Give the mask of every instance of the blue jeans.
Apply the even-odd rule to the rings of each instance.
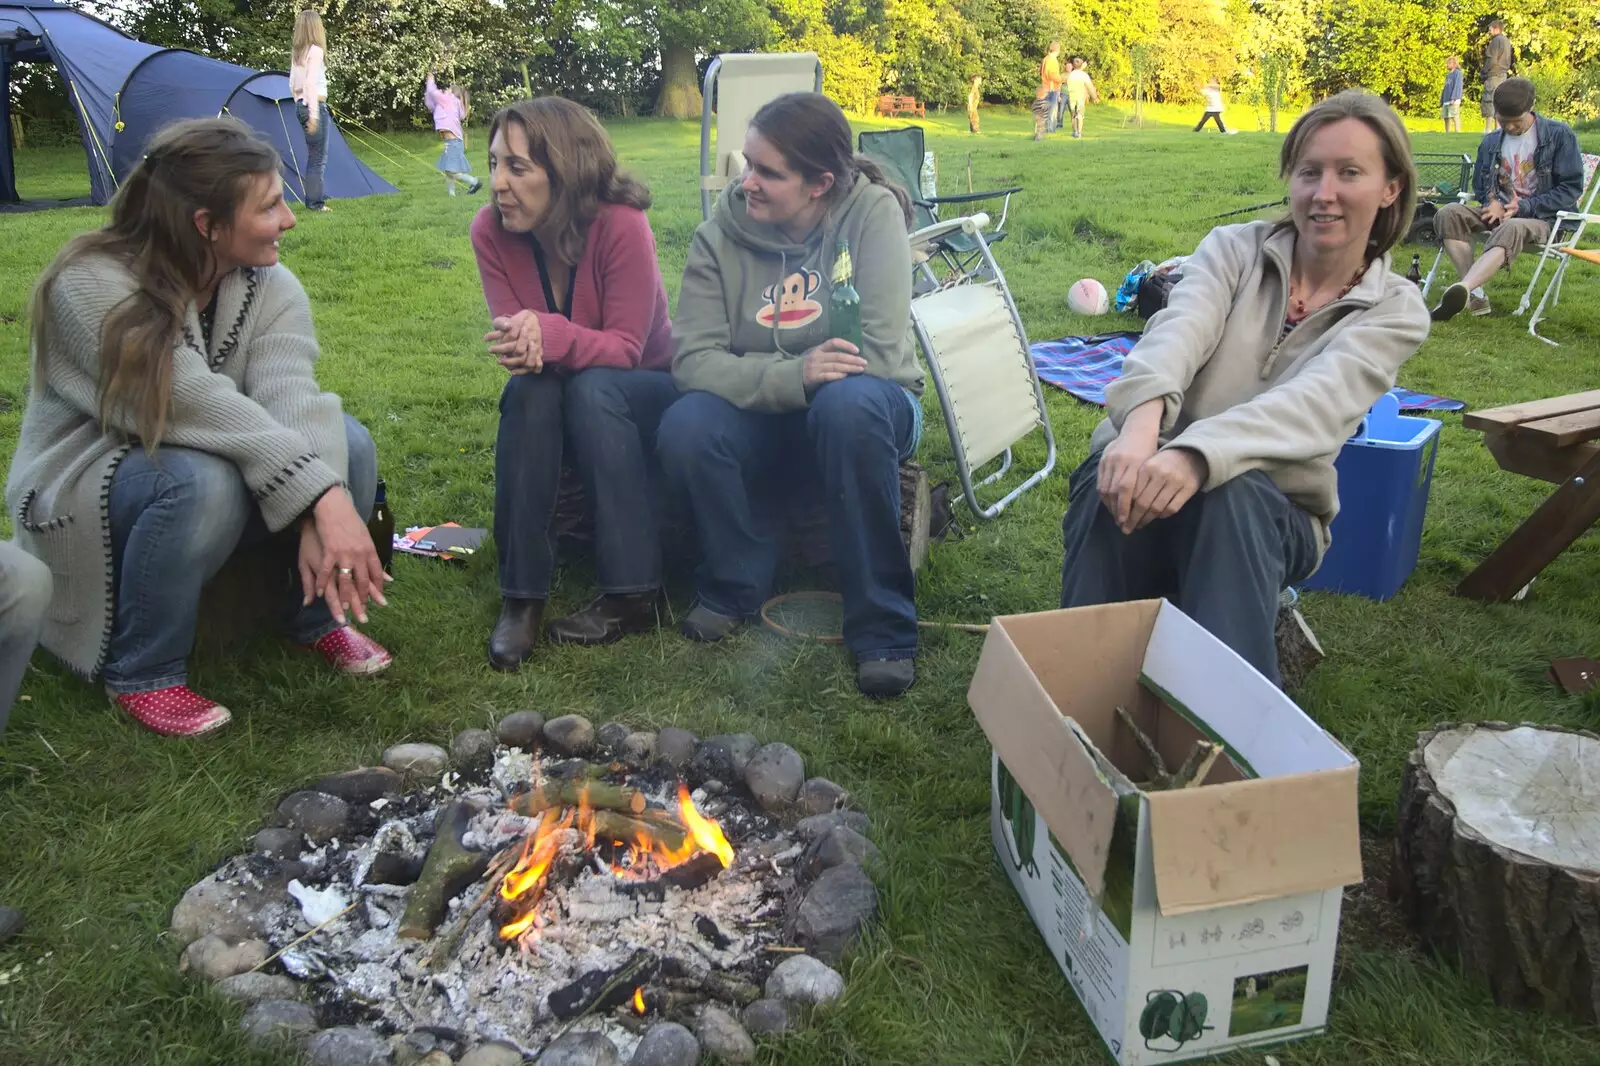
[[[3,737],[10,710],[18,692],[24,672],[38,640],[51,599],[52,585],[49,567],[13,543],[0,541],[0,737]]]
[[[1275,634],[1281,589],[1307,577],[1317,562],[1317,544],[1311,517],[1290,501],[1262,470],[1249,471],[1207,492],[1197,493],[1176,515],[1150,523],[1131,534],[1122,534],[1096,489],[1101,452],[1092,453],[1070,478],[1068,510],[1063,520],[1064,552],[1061,606],[1065,608],[1165,597],[1276,684],[1280,681]]]
[[[510,376],[502,392],[495,458],[495,536],[503,597],[542,600],[549,597],[556,563],[556,545],[550,528],[558,497],[565,448],[569,448],[593,513],[595,532],[595,565],[600,592],[611,595],[649,592],[662,587],[661,542],[649,471],[660,418],[679,396],[669,372],[593,367],[568,376],[553,370]]]
[[[305,207],[318,210],[325,203],[324,184],[329,133],[331,126],[331,115],[326,101],[318,102],[319,111],[318,124],[316,132],[306,131],[307,159],[301,174]],[[299,101],[296,105],[296,116],[304,131],[310,120],[310,110],[306,103]]]
[[[1046,132],[1053,132],[1061,127],[1065,98],[1065,94],[1060,91],[1051,91],[1046,94],[1047,118]]]
[[[272,537],[239,472],[231,461],[208,452],[163,445],[152,458],[137,446],[117,465],[108,499],[116,587],[112,631],[103,672],[103,683],[116,693],[149,691],[185,683],[187,658],[193,647],[202,588],[237,549]],[[357,512],[370,518],[376,491],[377,467],[375,448],[366,428],[346,414],[350,492]],[[304,607],[298,577],[284,606],[289,638],[307,645],[339,627],[322,599]],[[289,538],[297,536],[291,528],[277,535]]]
[[[916,420],[910,395],[894,382],[862,374],[820,386],[807,411],[777,414],[744,410],[709,392],[689,392],[663,416],[657,449],[673,489],[691,505],[703,557],[696,574],[697,602],[725,617],[752,618],[770,595],[785,533],[776,526],[784,502],[804,478],[820,478],[827,504],[830,536],[842,586],[844,642],[858,660],[912,658],[917,649],[914,577],[901,533],[899,465],[915,448]]]

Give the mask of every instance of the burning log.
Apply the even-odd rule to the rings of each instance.
[[[606,1010],[630,1003],[637,989],[646,981],[652,978],[660,966],[659,960],[648,951],[639,950],[625,963],[615,969],[594,971],[550,993],[547,1000],[553,1014],[559,1019],[570,1020],[598,1010]]]
[[[638,815],[646,811],[647,801],[644,793],[624,786],[598,781],[568,779],[547,782],[511,799],[510,807],[516,813],[530,818],[552,808],[588,806],[597,812],[612,811]]]
[[[604,840],[620,840],[630,844],[653,840],[670,851],[678,851],[683,848],[687,837],[684,827],[674,822],[637,819],[610,809],[595,809],[594,814],[594,827],[596,838]]]
[[[483,876],[491,860],[488,854],[466,848],[462,841],[475,810],[469,803],[458,800],[450,803],[439,813],[435,840],[427,856],[420,876],[410,892],[398,932],[399,936],[411,939],[428,939],[442,920],[449,900]]]

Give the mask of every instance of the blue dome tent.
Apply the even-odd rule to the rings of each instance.
[[[9,71],[18,62],[54,63],[65,83],[67,98],[79,120],[90,173],[92,203],[108,203],[118,184],[141,160],[146,145],[158,129],[176,119],[230,114],[245,122],[274,145],[283,161],[283,175],[292,196],[304,198],[300,174],[307,158],[304,134],[295,117],[288,76],[278,72],[261,72],[180,49],[168,49],[135,40],[98,19],[49,0],[0,0],[0,207],[18,203],[9,117]],[[329,198],[351,198],[396,190],[355,157],[334,125],[329,132],[325,189]]]

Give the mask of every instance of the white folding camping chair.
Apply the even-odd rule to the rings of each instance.
[[[1521,315],[1527,312],[1547,262],[1557,261],[1548,279],[1544,293],[1529,320],[1528,329],[1530,334],[1554,346],[1559,343],[1537,333],[1537,326],[1547,307],[1557,306],[1566,271],[1572,257],[1564,251],[1577,248],[1587,226],[1592,223],[1600,224],[1600,215],[1595,212],[1597,195],[1600,191],[1600,155],[1584,154],[1583,159],[1584,190],[1580,195],[1576,211],[1559,212],[1546,244],[1542,249],[1535,271],[1515,313]]]
[[[700,182],[703,219],[709,219],[715,198],[730,181],[738,180],[746,166],[742,150],[749,122],[761,107],[779,96],[792,92],[822,91],[823,73],[819,58],[813,53],[729,53],[713,58],[704,77],[700,157]],[[714,155],[711,136],[713,113],[717,117]]]
[[[926,280],[934,280],[924,257],[945,238],[960,233],[973,240],[984,267],[972,273],[957,271],[911,301],[912,323],[943,411],[964,497],[976,516],[995,519],[1005,507],[1050,474],[1056,463],[1056,447],[1042,391],[1019,312],[983,233],[989,216],[982,214],[935,223],[909,235]],[[981,503],[977,491],[1006,475],[1013,465],[1013,448],[1037,429],[1043,432],[1048,452],[1042,466],[992,504]],[[974,476],[998,459],[999,467],[976,482]]]

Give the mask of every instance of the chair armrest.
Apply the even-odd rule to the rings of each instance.
[[[907,238],[912,246],[935,243],[959,231],[978,235],[990,222],[988,214],[980,212],[972,216],[942,221],[910,233]]]
[[[1014,186],[1007,188],[987,191],[927,198],[930,205],[944,204],[958,204],[1009,196],[1023,190],[1023,186]]]

